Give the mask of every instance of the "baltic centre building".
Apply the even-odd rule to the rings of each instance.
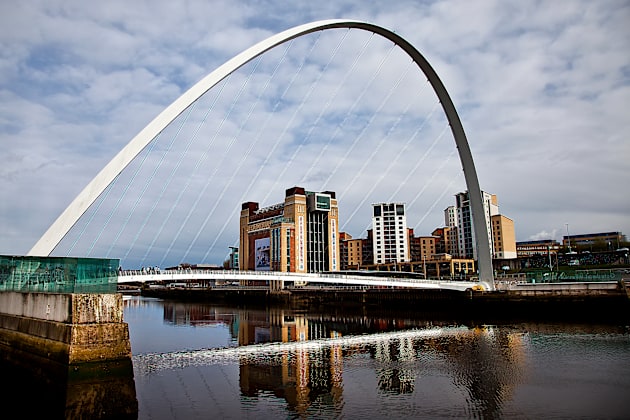
[[[338,271],[340,267],[338,220],[338,205],[335,192],[330,191],[318,192],[310,192],[301,187],[296,186],[286,190],[283,202],[263,208],[256,202],[246,202],[242,204],[240,217],[239,246],[240,270],[246,270],[309,273],[328,271]]]

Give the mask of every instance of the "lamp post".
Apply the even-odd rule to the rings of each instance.
[[[571,254],[571,245],[569,231],[569,224],[567,223],[565,223],[566,227],[567,235],[568,244],[569,254]]]

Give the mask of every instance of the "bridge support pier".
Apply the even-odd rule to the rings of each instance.
[[[123,320],[122,294],[75,294],[0,292],[0,371],[4,384],[0,386],[0,393],[25,416],[63,418],[102,418],[106,409],[108,418],[136,418],[138,409],[132,365],[128,326]]]
[[[15,352],[26,353],[56,362],[71,364],[131,358],[128,326],[123,320],[122,294],[70,294],[1,292],[0,297],[0,347],[8,357]]]

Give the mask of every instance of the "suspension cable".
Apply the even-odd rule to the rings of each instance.
[[[222,226],[218,235],[216,235],[212,243],[204,255],[204,259],[208,257],[209,252],[213,249],[216,243],[223,233],[229,224],[225,222]],[[329,66],[346,37],[349,29],[344,35],[333,52],[333,53],[324,67],[320,74],[325,72],[325,71]],[[225,186],[220,196],[220,199],[229,187],[232,183],[234,179],[236,174],[244,162],[246,158],[243,158],[238,166],[236,171],[234,171],[230,179]],[[253,146],[253,143],[252,143],[245,157],[247,157]],[[275,144],[277,145],[282,136],[279,136]],[[259,166],[259,171],[265,166],[263,165]],[[266,156],[269,157],[273,151],[273,150]],[[251,183],[248,189],[248,192],[251,187]],[[214,212],[216,205],[215,203],[215,208],[211,211]],[[241,198],[241,202],[244,198]],[[244,197],[247,195],[242,195]],[[256,179],[257,177],[253,178]]]
[[[208,186],[216,173],[216,168],[215,171],[207,180],[200,194],[198,194],[193,206],[191,206],[186,217],[179,227],[179,229],[165,253],[160,264],[161,265],[167,257],[185,226],[197,207]],[[215,133],[212,143],[213,143],[234,109],[238,100],[243,93],[247,84],[251,78],[252,74],[251,71],[249,75],[241,86],[237,94],[233,99],[229,109],[223,117]],[[254,68],[256,68],[261,61],[257,59]],[[190,250],[190,245],[188,249]]]
[[[181,224],[177,233],[171,242],[169,247],[162,258],[160,265],[162,264],[172,249],[173,245],[179,237],[184,227],[196,209],[199,202],[218,171],[219,165],[216,165],[214,171],[211,176],[207,178],[206,182],[201,191],[197,196],[194,204],[190,208],[183,223]],[[229,109],[219,124],[212,142],[213,143],[234,109],[254,73],[260,64],[261,60],[259,58],[254,64],[251,71],[241,86],[237,94],[233,99]],[[182,258],[185,259],[193,245],[201,233],[204,227],[198,229],[194,240],[190,242],[187,250]]]
[[[324,72],[320,71],[314,82],[310,85],[309,89],[298,106],[294,110],[278,139],[284,138],[292,123],[306,101],[311,95],[315,88],[318,84]],[[305,140],[303,139],[285,165],[277,178],[271,188],[269,188],[262,202],[266,202],[279,183],[287,169],[303,145]],[[318,37],[316,41],[312,45],[308,53],[304,55],[304,57],[295,75],[296,76],[301,72],[307,59],[312,53],[320,38]]]
[[[115,241],[110,246],[110,251],[118,239],[121,233],[125,228],[149,187],[153,180],[157,172],[161,166],[170,150],[171,150],[176,140],[179,136],[184,126],[188,120],[194,108],[196,107],[197,101],[195,101],[188,109],[188,111],[185,115],[175,134],[171,139],[167,147],[162,154],[158,163],[154,168],[148,180],[144,185],[141,192],[137,197],[131,210],[127,218],[121,227]],[[136,233],[131,246],[129,246],[123,258],[126,259],[138,238],[143,226],[142,226]]]
[[[179,193],[169,210],[167,216],[162,219],[162,222],[157,232],[154,236],[149,246],[146,250],[140,262],[141,265],[143,265],[150,251],[152,250],[155,243],[160,236],[164,228],[172,216],[174,209],[178,207],[181,197],[187,189],[190,184],[191,180],[204,159],[206,157],[202,155],[202,158],[198,159],[194,168],[190,175],[186,179],[186,183],[184,188],[180,189]],[[201,120],[193,132],[186,146],[186,150],[180,156],[180,158],[176,166],[172,171],[169,180],[169,184],[182,163],[184,157],[187,153],[192,142],[197,139],[201,129],[205,124],[210,113],[214,108],[220,97],[226,84],[223,83],[214,99],[205,112]],[[158,200],[160,200],[166,190],[166,186],[164,186]]]
[[[360,171],[356,172],[355,175],[346,190],[352,190],[351,186],[355,183],[362,174],[367,166],[373,159],[387,139],[389,138],[405,115],[406,115],[417,97],[416,95],[411,95],[411,99],[407,104],[403,112],[398,117],[396,121],[389,128],[386,134],[379,142],[377,147],[373,151],[369,159],[366,159]],[[344,224],[341,229],[344,230],[346,225],[362,207],[367,200],[376,188],[383,180],[395,165],[396,165],[401,154],[401,149],[396,157],[391,160],[385,171],[382,171],[377,181],[371,184],[370,188],[367,194],[362,194],[363,198],[357,205]],[[408,67],[404,74],[400,78],[395,86],[392,87],[392,90],[398,86],[406,74],[409,69]],[[378,113],[384,104],[384,101],[376,112]],[[391,96],[391,91],[388,97]]]
[[[99,211],[102,204],[106,201],[116,184],[119,179],[119,175],[117,175],[112,182],[107,188],[105,192],[100,196],[97,204],[94,209],[92,209],[90,216],[84,224],[66,253],[66,255],[72,255],[73,251],[75,247],[79,241],[83,236],[87,228],[91,223]],[[59,245],[59,243],[53,248],[56,249]]]
[[[451,190],[452,185],[461,178],[461,172],[459,174],[452,178],[447,187],[443,189],[440,195],[433,203],[425,213],[416,224],[416,230],[421,225],[428,216],[434,209],[437,203],[441,201],[446,193]],[[447,158],[449,159],[452,157],[450,156]]]
[[[110,211],[105,223],[96,237],[93,241],[86,254],[89,257],[93,248],[100,237],[110,222],[114,213],[118,210],[126,193],[139,173],[151,152],[155,148],[157,141],[161,136],[161,132],[155,139],[150,142],[149,147],[147,151],[142,158],[136,170],[133,174],[129,181],[126,185],[123,191],[119,197],[115,205]],[[105,257],[109,256],[109,252],[107,252]]]
[[[436,138],[420,159],[416,163],[412,169],[408,172],[404,180],[398,184],[396,190],[392,193],[388,199],[388,202],[391,202],[397,195],[405,184],[406,185],[411,177],[421,165],[424,161],[428,155],[433,149],[438,142],[445,134],[449,127],[447,125]],[[366,232],[371,226],[371,221],[367,226],[362,233]],[[415,138],[419,131],[420,130],[416,130],[411,138]]]
[[[423,129],[427,122],[431,119],[433,114],[439,106],[439,102],[435,102],[434,106],[430,112],[408,140],[402,148],[400,148],[396,156],[391,162],[397,162],[399,159],[406,151],[412,142]],[[389,165],[387,169],[380,176],[376,183],[374,183],[370,189],[369,193],[365,195],[360,205],[356,207],[353,213],[343,225],[342,230],[344,230],[346,226],[352,218],[373,192],[376,188],[388,174],[391,169],[394,165]],[[393,197],[389,197],[389,201],[392,201]],[[369,224],[368,226],[363,232],[369,229]],[[421,163],[424,159],[424,156],[421,160]],[[400,185],[398,191],[401,187]]]
[[[357,97],[350,109],[341,123],[337,125],[332,137],[335,138],[347,120],[349,115],[361,101],[371,85],[380,73],[389,56],[395,48],[397,44],[392,44],[392,46],[382,59],[376,71],[366,85],[366,86]],[[358,138],[355,138],[351,144],[350,148],[346,152],[342,159],[338,161],[336,166],[325,181],[323,185],[326,186],[335,175],[341,166],[352,152],[357,144]]]

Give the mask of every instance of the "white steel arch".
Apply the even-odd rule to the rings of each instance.
[[[31,256],[45,256],[49,255],[77,221],[123,169],[163,130],[189,106],[201,96],[230,74],[245,64],[274,47],[301,36],[318,31],[338,28],[359,29],[375,33],[393,42],[406,52],[424,73],[438,97],[451,127],[462,165],[469,195],[475,238],[477,245],[480,280],[486,283],[486,290],[494,290],[494,280],[490,250],[481,192],[470,149],[459,117],[444,85],[428,62],[413,45],[394,32],[374,24],[354,20],[334,19],[313,22],[298,26],[272,36],[245,50],[216,69],[192,87],[170,105],[133,138],[97,175],[62,213],[27,254]]]

